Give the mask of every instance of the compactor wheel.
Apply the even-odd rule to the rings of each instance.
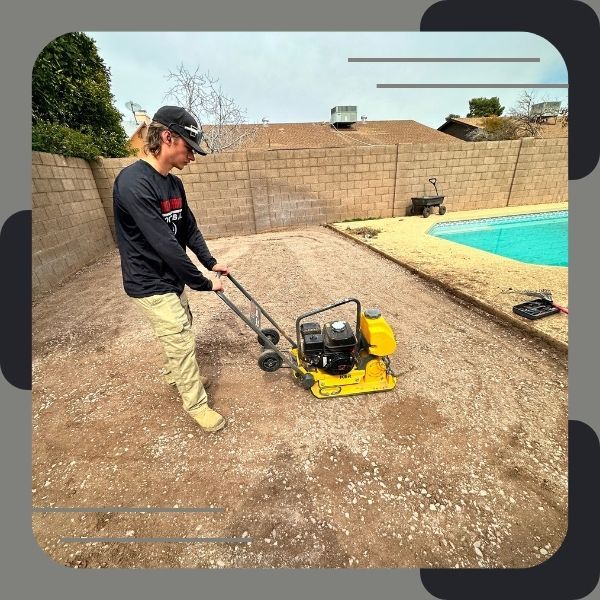
[[[260,330],[266,338],[267,337],[275,346],[279,342],[280,338],[279,332],[277,330],[270,328],[265,328]],[[264,347],[265,346],[264,342],[260,336],[257,336],[257,339],[260,345]]]
[[[273,372],[279,369],[282,365],[283,361],[280,355],[276,352],[269,349],[265,349],[260,355],[258,360],[258,364],[261,370],[268,372]]]

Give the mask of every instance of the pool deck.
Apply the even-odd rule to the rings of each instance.
[[[547,289],[551,290],[554,301],[562,306],[568,306],[568,267],[556,267],[528,264],[449,241],[427,234],[428,230],[438,223],[533,213],[568,210],[568,203],[554,203],[446,213],[443,217],[435,213],[425,219],[421,215],[336,223],[332,224],[331,228],[365,245],[423,277],[440,285],[453,294],[476,305],[490,313],[545,340],[554,346],[566,352],[568,348],[568,315],[560,313],[537,320],[529,320],[514,314],[511,308],[516,304],[534,299],[514,291]],[[381,231],[372,237],[351,233],[362,226]],[[397,294],[401,302],[401,289]]]

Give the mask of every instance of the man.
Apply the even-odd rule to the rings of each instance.
[[[206,155],[199,145],[202,134],[195,119],[183,108],[165,105],[156,112],[148,128],[146,156],[121,171],[115,181],[113,191],[114,218],[125,292],[133,299],[148,318],[165,354],[166,380],[177,386],[185,409],[204,431],[215,432],[223,428],[226,422],[222,415],[208,407],[206,390],[207,379],[200,375],[195,354],[195,337],[191,330],[192,318],[184,288],[184,284],[197,291],[218,291],[223,289],[221,281],[206,279],[185,253],[188,246],[206,269],[225,275],[229,272],[227,265],[221,264],[211,255],[189,207],[181,179],[169,173],[173,167],[180,170],[195,159],[194,153]]]

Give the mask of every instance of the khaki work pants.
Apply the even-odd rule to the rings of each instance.
[[[207,403],[207,395],[200,378],[200,374],[195,353],[195,337],[191,329],[193,319],[185,292],[179,296],[174,293],[170,293],[141,298],[133,298],[134,302],[138,305],[149,320],[155,334],[161,343],[165,357],[166,381],[175,383],[182,399],[184,409],[192,415]]]

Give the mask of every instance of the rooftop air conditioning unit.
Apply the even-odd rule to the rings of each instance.
[[[357,122],[357,106],[336,106],[331,109],[331,114],[330,123],[334,126],[345,125],[349,126]]]

